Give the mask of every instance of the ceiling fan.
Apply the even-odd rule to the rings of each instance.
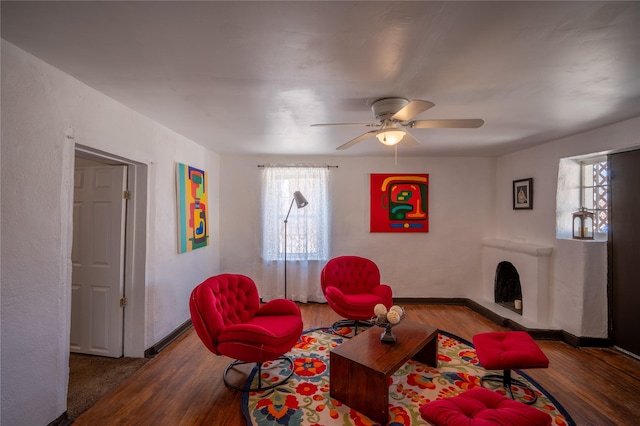
[[[393,146],[401,142],[411,144],[419,143],[405,128],[477,128],[485,124],[483,119],[454,119],[432,120],[410,120],[419,114],[434,106],[432,102],[421,100],[414,100],[410,101],[404,98],[391,97],[379,99],[373,102],[371,108],[378,122],[372,123],[340,123],[314,124],[310,126],[360,126],[377,127],[377,129],[369,131],[357,137],[338,147],[337,150],[346,149],[374,135],[383,144]]]

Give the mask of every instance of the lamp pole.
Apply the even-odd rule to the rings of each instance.
[[[298,209],[305,207],[308,203],[305,197],[299,191],[295,191],[292,198],[291,203],[284,221],[284,298],[287,299],[287,225],[289,216],[295,201]]]
[[[288,212],[284,221],[284,298],[287,299],[287,228],[288,218],[292,208],[295,198],[293,198],[290,205]]]

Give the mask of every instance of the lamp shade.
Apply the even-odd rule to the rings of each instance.
[[[293,195],[297,206],[297,208],[302,208],[308,205],[308,202],[304,196],[302,195],[300,191],[295,191]]]
[[[385,122],[382,128],[375,135],[380,142],[386,145],[391,146],[395,145],[402,141],[406,133],[406,131],[399,127],[397,123],[391,122]]]

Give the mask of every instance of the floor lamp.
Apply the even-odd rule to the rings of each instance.
[[[295,191],[293,194],[293,198],[290,205],[289,209],[284,221],[284,298],[287,299],[287,228],[288,218],[292,208],[295,201],[298,209],[302,208],[308,205],[308,201],[306,199],[301,193],[300,191]]]

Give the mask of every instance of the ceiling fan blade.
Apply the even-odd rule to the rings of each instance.
[[[409,125],[412,128],[476,128],[480,127],[484,124],[484,120],[480,119],[445,119],[441,120],[419,120],[410,122]]]
[[[405,134],[403,138],[400,143],[404,145],[410,146],[414,146],[419,145],[419,143],[417,139],[411,134],[405,130]]]
[[[373,130],[363,134],[336,148],[338,150],[343,150],[348,148],[363,140],[376,134],[378,130]]]
[[[434,106],[432,102],[421,100],[413,100],[393,115],[391,118],[398,121],[403,122],[407,121],[419,114]]]
[[[374,127],[380,126],[380,123],[323,123],[321,124],[313,124],[309,125],[312,127],[325,126],[364,126],[371,127],[376,126]]]

